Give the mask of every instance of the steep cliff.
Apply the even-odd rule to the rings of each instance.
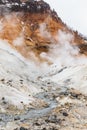
[[[0,37],[5,40],[6,40],[15,48],[24,56],[28,58],[30,58],[30,51],[33,51],[35,55],[39,57],[41,59],[39,55],[42,52],[49,52],[50,45],[53,44],[58,44],[58,31],[60,30],[70,34],[73,35],[73,39],[71,40],[71,44],[79,46],[81,54],[82,53],[86,53],[86,45],[87,41],[83,40],[85,39],[79,35],[78,32],[74,32],[74,31],[67,27],[67,25],[62,22],[62,21],[58,16],[56,12],[51,10],[49,5],[43,1],[35,1],[30,0],[26,1],[14,0],[15,1],[9,0],[5,0],[7,1],[1,1],[0,6],[0,22],[1,26],[0,33]]]

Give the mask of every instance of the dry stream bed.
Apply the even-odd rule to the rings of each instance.
[[[40,99],[44,101],[45,105],[41,105],[43,106],[40,108],[38,106],[27,109],[24,113],[18,114],[0,114],[0,122],[1,130],[39,130],[71,130],[69,129],[76,130],[86,130],[87,128],[87,96],[82,94],[78,91],[74,89],[70,89],[64,88],[65,89],[52,90],[45,92],[40,93],[36,95],[35,94],[35,98]]]

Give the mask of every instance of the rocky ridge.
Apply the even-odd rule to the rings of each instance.
[[[1,18],[1,26],[0,37],[5,40],[6,40],[24,56],[30,58],[29,51],[31,51],[32,50],[40,59],[39,55],[42,52],[48,52],[50,48],[49,45],[52,44],[58,44],[58,39],[57,34],[58,36],[58,30],[61,30],[72,35],[73,35],[73,41],[72,39],[71,43],[79,47],[80,48],[80,52],[84,54],[85,53],[86,55],[86,45],[87,41],[80,35],[79,35],[77,31],[75,32],[68,28],[62,21],[58,16],[56,12],[51,10],[49,5],[45,2],[41,0],[42,1],[21,1],[13,0],[15,1],[8,0],[4,1],[1,1],[0,6]],[[21,43],[19,45],[18,43],[20,39]],[[17,40],[17,45],[16,43]],[[12,30],[14,31],[11,31]]]

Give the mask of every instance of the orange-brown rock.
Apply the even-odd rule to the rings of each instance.
[[[8,41],[12,46],[13,47],[17,49],[23,56],[28,57],[30,56],[30,52],[33,51],[38,57],[41,52],[48,52],[49,50],[49,46],[54,43],[58,44],[58,37],[56,37],[58,33],[58,30],[61,30],[69,33],[73,35],[74,36],[74,40],[71,43],[79,46],[81,54],[82,53],[83,53],[87,54],[87,50],[86,41],[82,36],[78,34],[78,32],[73,31],[67,27],[57,15],[56,12],[51,10],[48,4],[41,0],[42,1],[29,1],[23,0],[19,1],[13,0],[15,1],[8,0],[8,2],[3,3],[2,1],[1,5],[5,4],[4,5],[5,7],[3,7],[3,12],[0,13],[1,14],[0,19],[1,25],[0,34],[0,38]],[[5,8],[9,11],[5,12],[7,11],[4,12]]]

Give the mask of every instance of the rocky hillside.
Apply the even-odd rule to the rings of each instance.
[[[48,4],[42,0],[1,0],[0,3],[0,129],[7,130],[71,130],[87,130],[87,113],[86,115],[87,107],[87,55],[87,39],[76,31],[71,30],[59,17],[55,11],[50,8],[49,4]]]
[[[1,26],[0,33],[0,37],[5,40],[6,40],[24,56],[30,58],[30,53],[28,52],[33,51],[38,57],[41,52],[48,52],[51,44],[58,44],[58,30],[61,30],[72,35],[73,35],[73,39],[71,40],[71,44],[79,46],[81,54],[82,53],[86,53],[86,42],[83,37],[81,37],[78,33],[73,31],[66,26],[58,16],[56,12],[51,10],[49,5],[43,1],[38,1],[30,0],[26,1],[14,0],[2,0],[0,4],[0,22]],[[20,44],[19,42],[20,40]]]

